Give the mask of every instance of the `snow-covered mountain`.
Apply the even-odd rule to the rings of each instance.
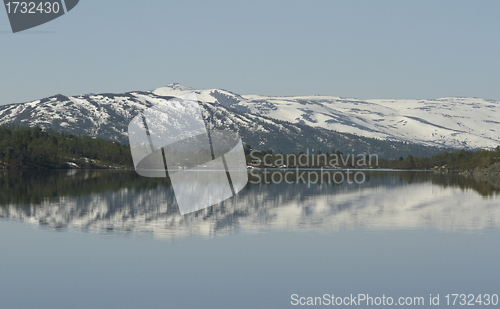
[[[256,148],[287,152],[297,152],[315,149],[324,151],[339,150],[345,153],[372,153],[387,158],[397,158],[411,154],[415,156],[432,155],[442,150],[435,148],[426,148],[419,145],[383,141],[321,128],[316,128],[300,123],[292,123],[269,117],[264,111],[268,103],[242,105],[243,97],[221,90],[208,90],[204,91],[196,91],[204,117],[210,127],[218,129],[228,129],[239,132],[244,142]],[[119,94],[99,94],[72,96],[58,95],[26,103],[0,106],[0,124],[13,124],[35,126],[76,134],[84,134],[117,141],[128,144],[128,126],[133,117],[150,107],[192,90],[189,88],[174,84],[154,91],[144,92],[139,91]],[[254,110],[258,104],[260,110]],[[250,109],[256,112],[251,114]]]
[[[213,103],[217,102],[227,107],[290,122],[369,137],[414,143],[430,146],[457,148],[493,148],[500,145],[500,102],[477,98],[452,97],[429,100],[362,100],[329,96],[311,96],[277,97],[254,95],[240,95],[220,89],[198,90],[176,84],[172,84],[165,87],[154,90],[153,93],[164,96],[176,96],[195,91],[200,101]]]

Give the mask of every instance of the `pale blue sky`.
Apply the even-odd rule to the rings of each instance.
[[[80,4],[65,16],[26,32],[12,35],[5,10],[0,12],[0,104],[22,102],[61,93],[68,95],[153,89],[174,82],[197,88],[221,88],[242,94],[289,95],[322,94],[361,98],[435,98],[449,96],[471,96],[500,100],[500,1],[355,1],[290,1],[236,1],[80,0]]]

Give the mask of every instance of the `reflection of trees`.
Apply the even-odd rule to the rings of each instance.
[[[466,190],[471,189],[483,196],[492,196],[500,193],[500,187],[492,183],[490,183],[469,177],[462,176],[457,173],[425,173],[413,172],[408,172],[400,173],[400,179],[407,182],[409,184],[426,182],[430,181],[434,184],[439,185],[445,188],[452,188],[457,187],[465,191]]]
[[[389,172],[375,171],[362,171],[366,177],[366,183],[361,187],[371,187],[371,182],[379,185],[386,186],[406,184],[431,183],[446,188],[459,188],[464,191],[471,189],[483,196],[492,196],[500,193],[500,187],[490,182],[483,181],[470,177],[466,177],[456,173],[444,173],[413,171],[393,171]],[[348,178],[344,177],[345,181],[341,184],[334,183],[331,174],[338,173],[346,174],[346,170],[333,170],[328,172],[330,176],[331,183],[328,183],[328,176],[323,175],[322,186],[327,186],[334,188],[345,186]],[[307,176],[302,178],[298,177],[303,171],[299,173],[292,169],[293,173],[289,174],[287,178],[288,182],[300,183],[304,183],[304,178],[307,184]],[[260,182],[262,184],[266,184],[263,176],[264,170],[252,172],[249,179],[253,183]],[[272,186],[273,173],[280,173],[284,175],[289,171],[283,170],[268,169],[266,178],[268,182],[267,185]],[[320,179],[322,173],[319,169],[309,173],[317,173]],[[350,189],[358,188],[361,186],[355,184]],[[317,185],[312,184],[312,191]],[[351,176],[351,181],[353,180],[353,176]],[[280,179],[278,176],[274,179]],[[355,173],[356,171],[350,171]],[[341,179],[340,177],[335,179]]]
[[[305,183],[249,184],[239,194],[217,205],[183,216],[179,214],[173,191],[168,179],[161,179],[140,177],[133,171],[116,171],[98,170],[88,171],[10,171],[0,174],[0,217],[36,222],[56,227],[72,227],[102,229],[112,226],[114,230],[155,233],[175,237],[197,234],[210,235],[223,234],[241,229],[279,227],[325,229],[372,224],[386,225],[395,224],[400,227],[420,227],[426,222],[447,230],[450,214],[453,225],[451,229],[467,228],[473,217],[479,218],[483,228],[485,218],[499,221],[500,213],[489,204],[481,204],[479,197],[460,206],[447,191],[441,195],[441,190],[432,190],[436,185],[452,190],[466,190],[473,189],[483,195],[490,195],[498,193],[457,174],[440,174],[416,172],[392,172],[366,171],[367,181],[360,185],[324,183],[308,187]],[[271,173],[284,173],[274,169]]]
[[[13,204],[39,204],[48,199],[68,197],[78,197],[93,194],[98,194],[123,189],[150,190],[159,187],[170,187],[169,179],[164,179],[140,177],[133,171],[88,170],[47,170],[43,171],[31,170],[5,170],[0,175],[0,205]]]
[[[38,204],[47,199],[66,197],[77,197],[92,194],[98,194],[110,191],[117,191],[123,188],[141,190],[148,190],[160,187],[170,188],[170,179],[140,177],[133,171],[85,170],[55,171],[6,170],[0,173],[0,205],[29,203]],[[465,177],[455,173],[436,173],[411,171],[407,172],[389,172],[365,171],[366,183],[358,185],[328,183],[325,178],[322,184],[312,184],[309,189],[297,176],[295,172],[289,175],[288,180],[295,183],[291,185],[284,182],[277,184],[265,184],[262,176],[260,184],[254,184],[260,179],[249,175],[250,182],[239,195],[247,195],[254,191],[254,186],[260,186],[259,190],[269,192],[269,197],[278,200],[300,199],[304,195],[347,192],[363,188],[396,186],[405,184],[430,183],[446,188],[453,188],[457,187],[463,190],[471,189],[484,196],[492,196],[500,193],[500,189],[490,184]],[[285,173],[285,171],[275,170],[269,170],[268,181],[273,178],[272,173]],[[263,172],[254,172],[254,175],[261,174]]]

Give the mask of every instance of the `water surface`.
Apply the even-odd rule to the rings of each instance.
[[[4,308],[292,308],[290,295],[321,296],[327,293],[342,296],[361,293],[377,296],[406,297],[440,295],[442,303],[446,293],[500,294],[500,245],[500,190],[485,183],[479,183],[454,174],[437,174],[426,172],[366,172],[366,182],[361,184],[309,184],[300,182],[275,184],[253,181],[238,195],[218,205],[184,216],[180,216],[169,180],[141,178],[131,171],[4,171],[0,177],[0,298]]]

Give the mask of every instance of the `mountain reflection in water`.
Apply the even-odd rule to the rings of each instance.
[[[375,231],[394,230],[422,230],[431,229],[452,232],[483,230],[500,227],[500,190],[455,174],[437,174],[426,172],[391,172],[367,171],[365,184],[318,184],[309,186],[305,183],[255,184],[255,180],[236,196],[222,203],[182,217],[179,213],[174,194],[168,179],[155,179],[139,177],[134,171],[82,170],[66,171],[3,171],[0,175],[0,218],[18,221],[60,229],[75,229],[92,232],[112,232],[139,234],[152,234],[161,238],[176,239],[194,235],[211,237],[239,233],[254,233],[283,230],[300,230],[324,232],[348,229],[362,229]]]

